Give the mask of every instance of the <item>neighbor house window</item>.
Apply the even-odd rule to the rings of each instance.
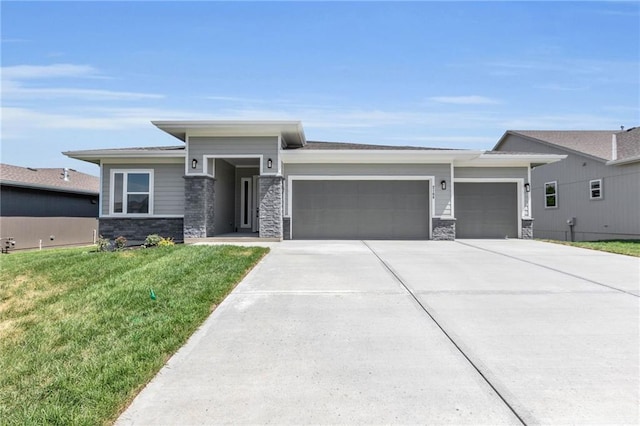
[[[602,179],[595,179],[597,180],[592,180],[589,182],[590,192],[590,199],[593,200],[603,199],[603,194]]]
[[[555,208],[558,206],[557,191],[557,182],[555,181],[553,182],[548,182],[544,184],[545,192],[545,208]]]
[[[111,189],[110,214],[152,214],[153,184],[153,170],[111,170]]]

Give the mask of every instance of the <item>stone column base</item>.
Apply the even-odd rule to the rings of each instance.
[[[456,218],[432,218],[432,240],[440,241],[444,240],[448,240],[453,241],[455,238],[456,228],[455,230]]]
[[[521,236],[522,234],[522,239],[533,239],[533,220],[535,219],[523,219],[521,220],[522,224],[522,229]]]

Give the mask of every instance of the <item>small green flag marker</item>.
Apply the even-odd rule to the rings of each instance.
[[[153,289],[150,289],[150,296],[151,300],[156,300],[156,295]]]

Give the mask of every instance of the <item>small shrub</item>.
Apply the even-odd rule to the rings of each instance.
[[[144,244],[146,247],[150,247],[158,245],[163,239],[160,235],[156,234],[151,234],[146,237]]]
[[[115,246],[117,250],[120,250],[126,247],[127,241],[127,239],[123,236],[118,236],[115,240]]]
[[[163,238],[158,242],[157,246],[160,247],[165,247],[174,246],[175,244],[175,243],[172,238]]]
[[[105,238],[101,235],[100,235],[96,242],[97,250],[98,251],[100,252],[109,251],[111,247],[111,243],[109,239]]]

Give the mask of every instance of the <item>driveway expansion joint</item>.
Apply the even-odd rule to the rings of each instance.
[[[417,297],[411,289],[407,285],[398,273],[384,260],[381,257],[374,249],[364,241],[361,241],[382,264],[394,278],[406,291],[418,305],[429,317],[445,336],[453,345],[457,350],[468,362],[484,381],[496,394],[519,421],[523,425],[527,425],[527,424],[510,403],[505,398],[491,382],[481,370],[462,349],[460,346],[443,327],[421,301]]]
[[[514,256],[497,251],[481,247],[476,246],[472,244],[463,242],[456,240],[455,242],[462,245],[502,256],[529,264],[556,272],[587,282],[604,287],[639,298],[640,298],[640,295],[606,284],[593,280],[574,274],[558,269],[534,262]]]

